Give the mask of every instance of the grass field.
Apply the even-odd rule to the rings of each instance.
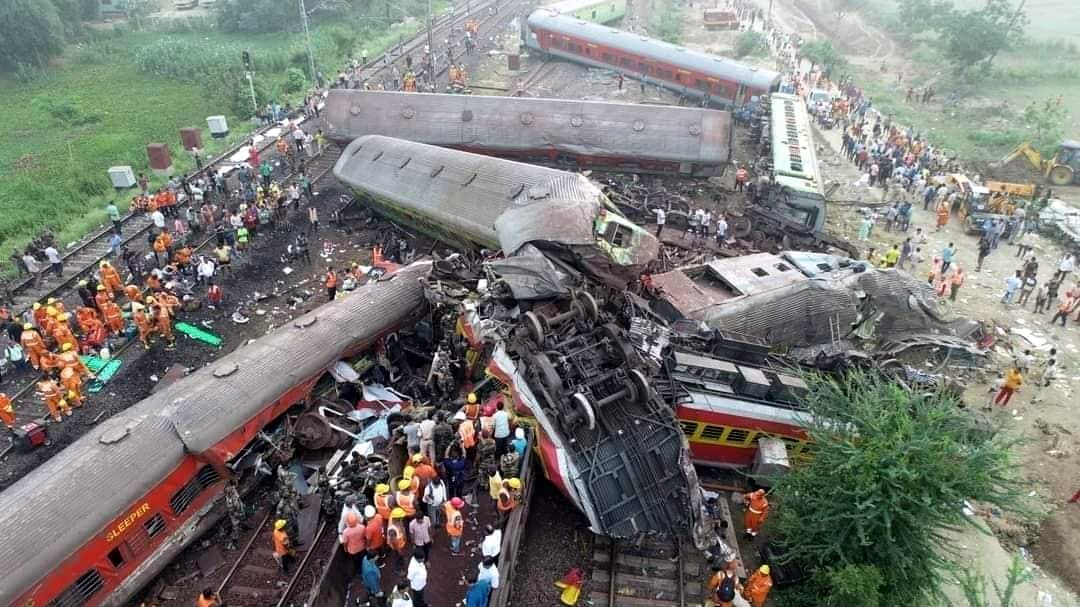
[[[279,93],[285,78],[283,62],[307,66],[300,35],[228,35],[212,31],[167,33],[127,32],[102,42],[70,48],[56,65],[29,82],[10,75],[0,75],[0,107],[4,108],[7,127],[0,131],[0,255],[5,262],[10,254],[46,226],[56,232],[63,244],[74,241],[105,222],[104,205],[112,198],[126,206],[131,193],[114,194],[106,172],[110,166],[131,165],[137,173],[147,169],[146,143],[168,143],[177,173],[193,169],[193,159],[180,147],[179,128],[203,127],[204,158],[210,158],[240,140],[253,126],[235,116],[227,104],[209,100],[201,84],[141,72],[136,65],[137,50],[166,36],[169,41],[196,43],[201,47],[233,50],[246,49],[252,53],[257,73],[264,58],[275,57],[274,67],[264,69],[261,75],[270,93]],[[313,32],[317,59],[325,75],[332,78],[344,58],[322,25]],[[365,48],[373,57],[402,36],[410,36],[420,25],[413,21],[371,38],[357,40],[356,49]],[[206,117],[221,113],[229,118],[231,135],[225,140],[213,140],[206,129]],[[291,96],[294,101],[303,95],[302,91]],[[5,274],[13,269],[6,262]]]
[[[1075,0],[1027,0],[1024,9],[1030,21],[1027,32],[1034,39],[1059,39],[1080,46],[1080,3]],[[977,8],[985,4],[984,0],[955,0],[955,5],[967,8]],[[1017,0],[1013,0],[1014,5],[1018,4]]]

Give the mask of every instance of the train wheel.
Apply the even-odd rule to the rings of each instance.
[[[607,323],[601,327],[601,335],[610,341],[612,349],[620,361],[625,364],[630,364],[636,360],[636,356],[633,347],[629,344],[627,340],[622,338],[622,333],[619,327],[613,323]]]
[[[533,312],[529,311],[525,313],[525,325],[529,335],[536,345],[542,346],[546,338],[543,319]]]
[[[537,372],[544,387],[552,398],[559,398],[563,391],[563,383],[558,373],[550,359],[545,353],[537,353],[532,356],[532,362]]]
[[[590,293],[583,291],[576,293],[574,301],[578,306],[578,310],[581,315],[588,320],[593,321],[597,320],[599,313],[599,308],[595,299]]]
[[[589,400],[584,394],[577,392],[572,396],[570,401],[574,408],[576,413],[579,413],[584,419],[586,426],[589,430],[595,430],[596,422],[595,412],[593,407]]]
[[[732,237],[740,239],[744,239],[752,232],[752,224],[750,218],[743,216],[737,216],[729,218],[729,232]]]
[[[648,402],[650,395],[650,387],[647,379],[642,372],[637,369],[630,369],[629,376],[630,383],[634,386],[636,394],[636,400],[641,403]]]

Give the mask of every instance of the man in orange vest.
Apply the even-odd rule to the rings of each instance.
[[[522,485],[520,479],[515,477],[503,481],[502,486],[499,491],[496,505],[498,510],[496,525],[498,527],[503,527],[508,520],[510,514],[518,505],[520,494],[520,490]]]
[[[57,358],[57,364],[60,369],[65,369],[69,368],[75,371],[80,378],[86,376],[93,377],[88,367],[84,364],[72,345],[66,342],[61,348],[62,352]]]
[[[134,311],[132,317],[138,329],[139,338],[145,349],[150,349],[150,341],[154,328],[153,323],[144,308],[140,307]]]
[[[97,288],[97,293],[95,296],[95,301],[99,310],[102,310],[105,303],[114,300],[105,285],[99,284]]]
[[[6,393],[0,392],[0,419],[9,430],[13,430],[16,420],[11,399]]]
[[[166,350],[171,350],[175,349],[175,339],[172,332],[172,322],[168,307],[163,303],[158,303],[151,308],[153,314],[156,322],[156,328],[166,342]]]
[[[748,580],[743,589],[743,596],[751,603],[752,607],[764,607],[765,602],[773,584],[770,575],[770,569],[769,565],[762,565]]]
[[[82,379],[77,371],[71,367],[65,367],[61,369],[60,377],[60,381],[66,393],[65,398],[69,404],[75,407],[80,407],[85,403],[85,398],[81,392]]]
[[[122,311],[117,303],[109,301],[104,307],[102,312],[108,327],[114,334],[118,335],[124,332],[124,323]]]
[[[398,483],[398,490],[395,495],[395,499],[397,508],[395,510],[400,509],[403,513],[403,517],[410,519],[415,516],[415,496],[413,493],[413,485],[411,479],[402,478]]]
[[[196,599],[196,607],[220,607],[221,604],[218,595],[209,587],[202,590]]]
[[[102,261],[100,265],[101,285],[105,287],[110,293],[122,290],[123,284],[117,270],[107,261]]]
[[[369,505],[364,508],[364,515],[366,520],[365,529],[365,538],[367,550],[376,553],[381,553],[385,545],[384,528],[385,518],[376,511],[375,507]]]
[[[41,327],[45,319],[46,315],[46,310],[40,302],[35,302],[32,307],[32,314],[35,326]]]
[[[63,349],[64,345],[73,347],[77,346],[77,341],[68,324],[70,316],[66,313],[59,316],[53,330],[52,334],[57,346]]]
[[[481,407],[478,401],[478,397],[474,392],[470,392],[467,397],[464,409],[464,414],[467,420],[476,421],[479,417]]]
[[[33,368],[40,371],[40,360],[43,353],[47,351],[41,336],[32,324],[27,323],[23,325],[23,331],[20,338],[20,343],[26,353]]]
[[[37,383],[37,392],[41,396],[51,415],[54,422],[62,422],[63,420],[61,413],[70,416],[71,412],[66,401],[63,399],[60,386],[52,379],[45,379]]]
[[[390,489],[389,485],[380,483],[376,485],[374,492],[374,507],[383,520],[388,520],[393,506],[393,499],[390,493]]]
[[[291,545],[291,541],[286,530],[287,521],[283,519],[277,519],[274,524],[274,530],[272,536],[273,555],[274,559],[279,565],[283,574],[288,574],[288,569],[289,565],[295,557],[295,551]]]
[[[332,268],[328,268],[327,271],[325,281],[325,286],[327,290],[328,301],[332,301],[335,299],[338,282],[337,274],[335,272]]]
[[[744,516],[745,534],[749,540],[753,540],[759,532],[761,525],[765,522],[769,508],[769,504],[766,498],[764,490],[760,489],[744,495],[744,501],[746,505],[746,512]]]
[[[90,319],[97,319],[98,313],[94,308],[82,306],[77,308],[76,313],[77,324],[82,332],[85,333],[89,331],[90,323]]]
[[[450,551],[452,555],[461,555],[461,542],[464,529],[464,519],[461,512],[465,504],[463,500],[459,497],[455,497],[449,501],[443,504],[443,508],[446,522],[445,528],[450,539]]]
[[[398,556],[397,569],[403,573],[406,560],[405,552],[408,541],[404,521],[406,515],[404,509],[397,507],[392,510],[389,524],[387,525],[386,540],[388,545]]]

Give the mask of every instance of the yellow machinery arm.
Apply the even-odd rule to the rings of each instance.
[[[1029,143],[1025,142],[1017,146],[1010,154],[1003,158],[1000,164],[1004,165],[1010,163],[1019,157],[1023,157],[1039,172],[1045,174],[1050,163],[1044,159],[1039,151],[1032,147]]]

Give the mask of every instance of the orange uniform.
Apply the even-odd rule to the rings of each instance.
[[[747,506],[746,512],[744,516],[744,521],[746,533],[752,537],[757,535],[761,525],[765,522],[769,508],[769,504],[765,496],[765,491],[760,489],[744,495],[744,500]]]
[[[151,320],[143,309],[138,309],[133,314],[133,319],[138,329],[139,339],[147,350],[150,346],[150,338],[154,330],[154,326]]]
[[[273,550],[274,554],[280,557],[290,554],[291,550],[291,543],[287,533],[284,529],[277,529],[273,531],[272,538]]]
[[[513,493],[508,489],[504,487],[499,490],[497,502],[497,510],[500,512],[509,512],[518,506],[517,500]]]
[[[6,427],[10,429],[14,427],[15,421],[15,416],[11,400],[7,394],[0,392],[0,421],[2,421]]]
[[[167,292],[163,292],[156,297],[158,303],[163,305],[167,309],[170,316],[175,317],[176,313],[180,306],[180,301],[174,294]]]
[[[142,299],[142,291],[136,286],[131,284],[127,284],[123,289],[125,295],[130,302],[140,302]]]
[[[100,268],[101,284],[105,286],[107,291],[119,291],[124,287],[119,274],[115,268],[110,264],[105,263]]]
[[[103,310],[104,305],[105,303],[113,301],[113,298],[111,294],[108,290],[99,290],[95,297],[95,302],[99,310]]]
[[[90,371],[82,361],[77,352],[73,350],[69,350],[57,355],[57,361],[58,367],[62,369],[71,368],[81,376],[89,375]]]
[[[365,540],[368,549],[374,551],[381,549],[385,542],[384,531],[384,516],[377,514],[370,518],[365,525]]]
[[[196,599],[196,607],[219,607],[220,603],[216,595],[209,598],[204,597],[201,592]]]
[[[155,320],[157,329],[170,346],[175,342],[172,332],[172,322],[168,307],[162,304],[158,304],[154,309]]]
[[[405,550],[407,543],[407,538],[403,524],[400,520],[396,520],[389,523],[387,530],[387,543],[393,550],[400,553]]]
[[[396,505],[405,511],[406,517],[414,517],[416,513],[415,506],[415,497],[411,490],[399,491],[395,494]]]
[[[58,348],[62,348],[63,344],[70,343],[73,349],[77,349],[78,345],[76,338],[66,323],[61,322],[57,322],[52,334]]]
[[[35,304],[36,307],[34,307],[32,313],[35,326],[41,327],[47,315],[47,310],[39,304]]]
[[[388,493],[381,495],[374,495],[374,505],[379,516],[385,520],[389,519],[392,507],[391,504],[391,497]]]
[[[20,338],[20,343],[24,350],[27,354],[33,368],[40,369],[40,358],[42,354],[47,351],[41,336],[35,329],[24,329]]]
[[[744,587],[743,596],[751,603],[752,607],[763,607],[773,584],[770,575],[761,569],[751,575]]]
[[[464,520],[461,512],[457,509],[448,501],[443,504],[444,513],[446,521],[445,526],[448,535],[454,537],[461,537],[464,529]]]
[[[336,288],[338,285],[338,279],[336,273],[332,269],[326,273],[325,284],[326,288]]]
[[[79,307],[76,311],[76,317],[78,326],[83,333],[89,332],[90,322],[92,320],[98,320],[98,313],[95,309],[87,307]]]
[[[102,310],[106,323],[111,331],[115,334],[119,334],[123,332],[124,324],[122,312],[118,304],[114,302],[108,302]]]
[[[62,421],[62,413],[70,414],[70,410],[62,397],[60,386],[54,381],[50,379],[37,382],[37,390],[50,412],[54,421],[58,422]]]
[[[61,384],[66,391],[66,399],[70,405],[78,407],[84,403],[85,399],[81,392],[82,382],[80,374],[74,369],[70,367],[66,367],[61,370],[60,377]]]
[[[40,359],[41,371],[47,374],[56,369],[60,368],[57,356],[49,350],[41,353]]]

